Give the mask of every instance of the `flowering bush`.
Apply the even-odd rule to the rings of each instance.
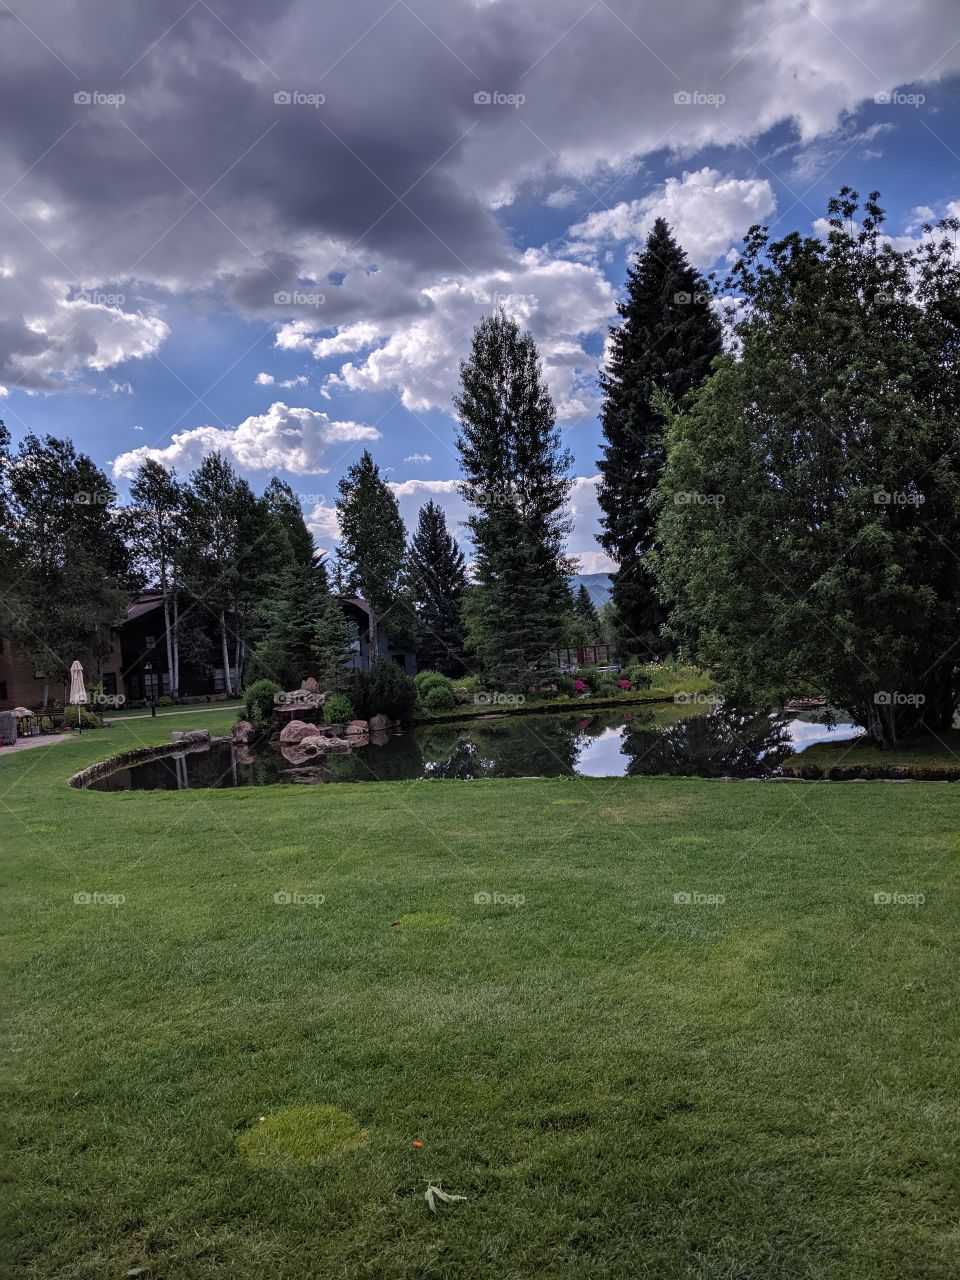
[[[631,681],[628,679],[621,679],[617,681],[618,687],[623,690],[630,690],[632,686],[631,685]]]
[[[588,686],[582,679],[576,679],[574,682],[574,688],[577,693],[583,693],[588,691]]]

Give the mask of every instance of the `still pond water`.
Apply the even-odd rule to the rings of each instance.
[[[470,722],[434,724],[391,736],[382,746],[370,745],[347,755],[321,757],[299,766],[288,761],[276,745],[234,749],[229,743],[149,761],[111,774],[90,785],[100,791],[212,788],[268,784],[557,776],[613,777],[635,775],[674,775],[759,777],[775,775],[792,751],[819,741],[842,741],[856,736],[861,730],[842,719],[831,729],[811,716],[665,703],[652,707],[487,718]]]

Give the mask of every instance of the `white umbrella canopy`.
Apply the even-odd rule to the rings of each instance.
[[[79,660],[74,660],[70,670],[71,681],[70,696],[70,703],[77,705],[78,727],[82,733],[81,710],[81,704],[85,704],[88,700],[83,677],[83,668]]]

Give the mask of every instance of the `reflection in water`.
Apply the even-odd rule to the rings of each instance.
[[[459,725],[450,723],[425,726],[353,752],[320,757],[300,767],[292,766],[275,746],[235,747],[225,744],[150,761],[116,772],[91,785],[97,790],[178,789],[300,783],[494,778],[498,777],[672,775],[752,777],[775,774],[795,745],[850,738],[860,731],[847,722],[833,728],[778,713],[708,705],[668,704],[625,710],[492,717]]]

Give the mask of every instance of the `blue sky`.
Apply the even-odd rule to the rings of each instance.
[[[367,446],[395,486],[407,521],[429,496],[461,519],[450,399],[473,324],[499,302],[535,332],[575,466],[573,547],[587,572],[609,565],[596,543],[597,367],[626,265],[656,215],[664,215],[699,268],[720,271],[751,222],[812,232],[840,184],[881,191],[891,236],[917,240],[921,221],[960,211],[960,9],[932,0],[906,13],[865,0],[839,6],[732,2],[720,14],[638,0],[555,4],[368,0],[331,17],[298,0],[286,0],[265,17],[258,5],[183,4],[160,20],[109,0],[84,5],[48,0],[0,23],[17,70],[1,90],[8,129],[0,146],[0,412],[16,439],[28,430],[69,436],[115,476],[120,493],[145,449],[187,474],[205,450],[221,447],[258,490],[276,473],[301,493],[320,546],[332,546],[337,478]]]

